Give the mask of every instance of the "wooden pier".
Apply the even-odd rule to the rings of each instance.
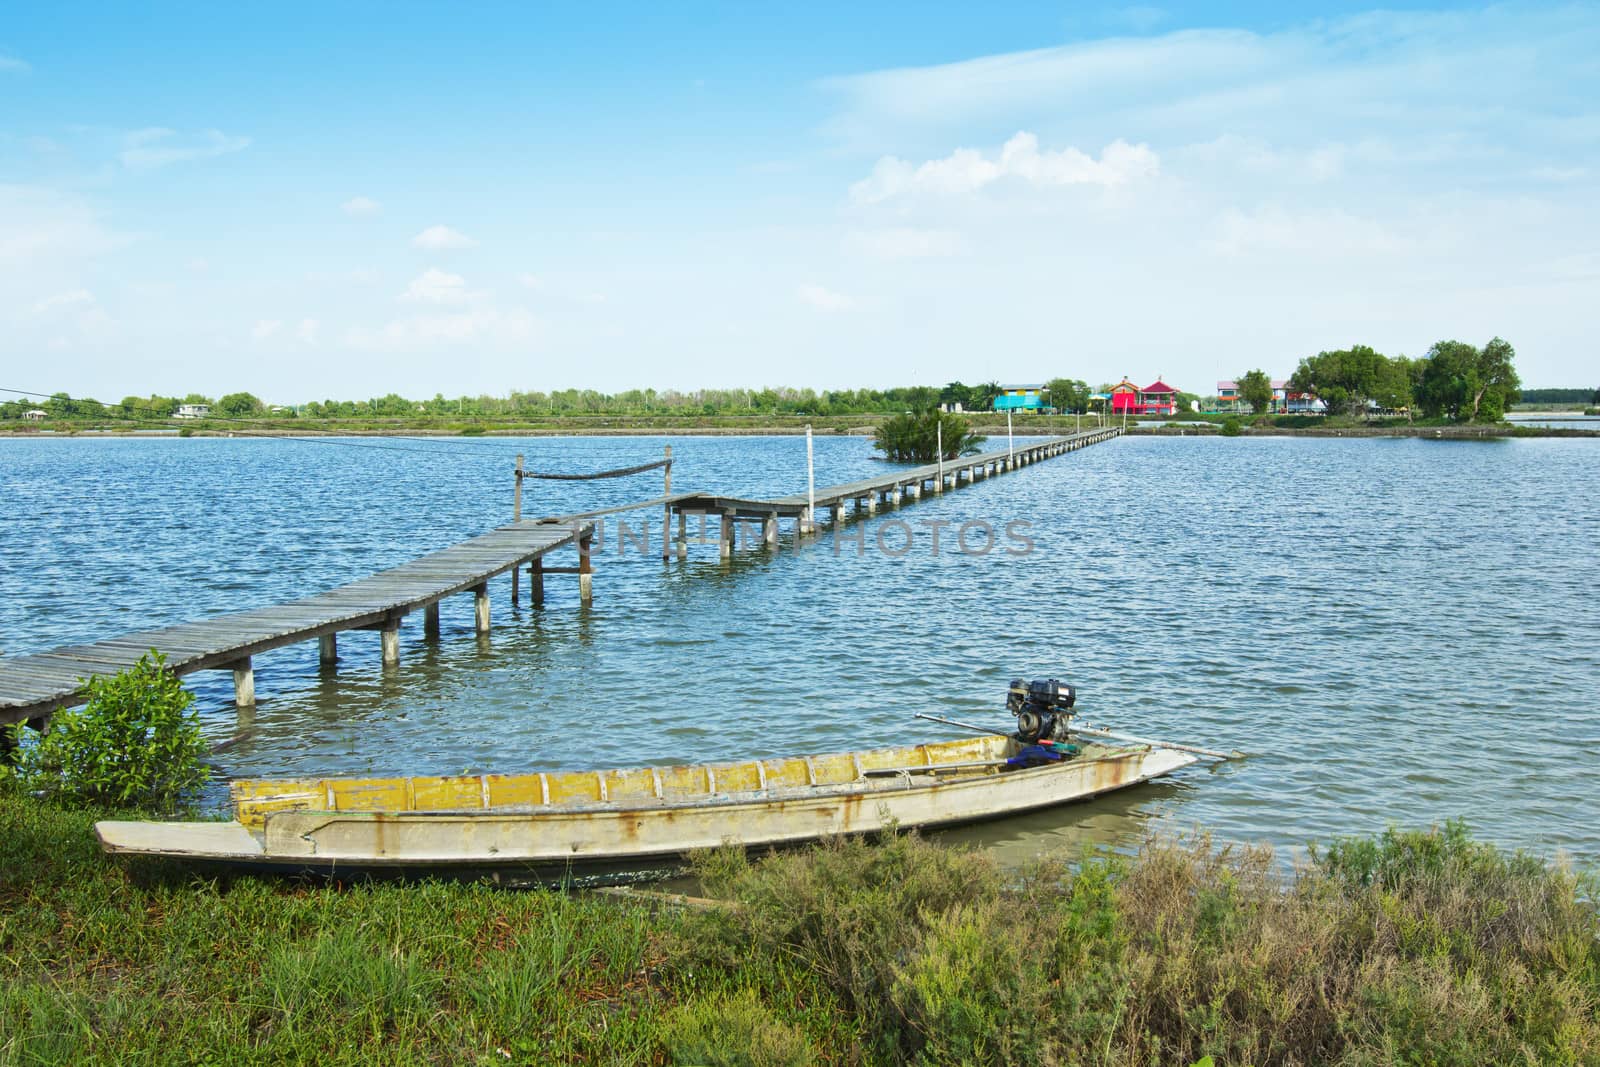
[[[844,520],[850,506],[865,514],[1012,470],[1115,437],[1120,430],[1102,429],[911,468],[895,468],[878,477],[769,500],[748,499],[695,492],[670,493],[643,503],[585,513],[516,521],[464,542],[329,591],[279,605],[253,609],[37,654],[0,658],[0,725],[26,720],[41,725],[54,710],[82,702],[82,679],[126,670],[153,648],[165,654],[168,667],[180,675],[203,670],[232,671],[237,705],[248,708],[256,702],[252,656],[291,644],[317,640],[322,664],[336,662],[339,632],[378,631],[383,665],[398,666],[400,624],[409,613],[424,611],[424,636],[437,640],[439,600],[467,592],[475,597],[475,631],[486,634],[490,626],[489,580],[509,573],[513,600],[517,601],[524,567],[528,568],[531,604],[542,606],[547,574],[576,574],[582,602],[592,598],[594,518],[644,508],[663,508],[663,557],[687,555],[687,516],[718,516],[718,543],[724,559],[733,553],[736,522],[761,522],[763,545],[777,548],[780,519],[792,519],[797,538],[816,533],[818,509],[827,509],[835,524]],[[576,548],[576,564],[550,567],[545,556],[567,546]],[[520,515],[521,464],[519,456],[517,502]]]

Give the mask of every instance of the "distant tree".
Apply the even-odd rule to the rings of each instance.
[[[1261,414],[1271,410],[1273,391],[1271,380],[1261,369],[1253,369],[1240,376],[1237,381],[1238,396],[1251,406],[1252,413]]]
[[[1066,378],[1054,378],[1047,384],[1046,389],[1050,405],[1061,412],[1080,412],[1086,409],[1090,391],[1085,381]]]
[[[1514,368],[1514,348],[1497,336],[1481,349],[1460,341],[1440,341],[1430,349],[1418,386],[1418,400],[1425,413],[1432,417],[1444,415],[1458,421],[1499,421],[1520,396],[1520,380]]]
[[[180,403],[185,405],[202,404],[209,405],[213,403],[212,398],[196,393],[191,393],[181,399]]]
[[[1387,359],[1368,346],[1357,345],[1345,350],[1325,351],[1302,360],[1290,380],[1290,387],[1297,392],[1314,394],[1323,401],[1329,414],[1365,415],[1368,401],[1378,393],[1381,379],[1387,371]]]
[[[219,415],[233,418],[250,417],[264,413],[265,407],[259,399],[246,391],[222,396],[215,404],[216,411]]]
[[[1398,356],[1386,361],[1386,366],[1381,369],[1376,389],[1373,398],[1381,408],[1390,411],[1406,411],[1409,422],[1413,417],[1422,373],[1427,364],[1427,359],[1413,359],[1403,356]]]
[[[931,410],[917,414],[893,416],[880,423],[875,434],[875,447],[884,452],[887,458],[895,461],[929,463],[938,456],[941,433],[945,460],[977,452],[986,437],[971,432],[968,420],[956,414]]]
[[[971,403],[969,409],[975,411],[992,411],[995,399],[1003,392],[1002,386],[996,380],[974,386],[970,390]]]
[[[1600,388],[1597,387],[1590,402],[1596,406],[1600,406]]]
[[[972,407],[972,389],[959,381],[954,381],[949,383],[940,390],[940,400],[941,404],[960,405],[964,410]]]

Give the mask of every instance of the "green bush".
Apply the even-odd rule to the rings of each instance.
[[[1223,422],[1221,428],[1220,433],[1224,436],[1239,436],[1241,432],[1240,420],[1230,417]]]
[[[51,796],[119,808],[169,810],[204,783],[209,773],[202,760],[207,748],[191,706],[193,697],[165,666],[165,658],[153,649],[133,666],[113,676],[97,676],[84,682],[88,699],[84,707],[55,713],[49,729],[33,744],[22,744],[21,727],[15,727],[19,759],[13,773],[25,789]]]
[[[802,1030],[784,1022],[760,1001],[755,992],[747,989],[736,994],[688,1002],[673,1010],[665,1019],[664,1040],[672,1063],[695,1067],[807,1067],[818,1062],[816,1051]]]
[[[969,421],[958,415],[934,410],[917,414],[906,414],[885,419],[875,430],[874,446],[894,461],[928,463],[938,458],[942,433],[943,459],[950,460],[962,455],[976,453],[987,437],[971,432]]]

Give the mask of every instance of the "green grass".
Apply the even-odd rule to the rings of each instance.
[[[255,880],[211,881],[161,863],[116,864],[100,854],[89,833],[94,815],[8,792],[0,796],[0,1063],[633,1063],[764,1064],[990,1063],[1189,1064],[1209,1054],[1217,1064],[1600,1063],[1600,944],[1593,883],[1563,868],[1472,841],[1460,826],[1336,842],[1291,876],[1265,851],[1151,839],[1136,856],[1092,855],[1008,875],[982,856],[899,835],[873,846],[849,841],[753,861],[727,850],[701,859],[701,881],[732,908],[691,912],[584,893],[506,891],[482,885],[330,886]]]

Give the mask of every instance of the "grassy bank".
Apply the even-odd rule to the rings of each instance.
[[[436,436],[440,437],[694,435],[718,436],[803,434],[809,424],[816,433],[870,435],[888,415],[869,413],[845,416],[569,416],[523,419],[497,418],[430,420],[395,418],[319,419],[254,419],[238,422],[196,421],[139,429],[115,420],[54,420],[35,425],[7,424],[0,428],[0,437],[127,436],[255,437],[341,435]],[[1402,418],[1371,420],[1315,416],[1230,416],[1186,413],[1173,419],[1129,421],[1127,431],[1139,434],[1217,433],[1231,420],[1246,434],[1325,436],[1516,437],[1598,436],[1595,429],[1538,427],[1503,423],[1453,423],[1443,419],[1409,422]],[[1099,428],[1093,417],[1030,415],[1012,420],[1016,435],[1056,435]],[[972,431],[990,436],[990,447],[1004,440],[1008,428],[1003,416],[968,414]],[[1111,419],[1109,425],[1121,427],[1121,419]]]
[[[592,894],[506,891],[475,885],[315,887],[246,879],[221,884],[157,864],[117,865],[99,854],[89,835],[92,815],[10,795],[0,798],[0,1063],[336,1062],[353,1063],[1191,1063],[1209,1054],[1219,1063],[1600,1063],[1600,933],[1590,884],[1561,869],[1472,842],[1459,827],[1337,844],[1291,879],[1264,852],[1150,841],[1135,858],[1100,857],[1008,878],[983,857],[901,837],[878,846],[844,844],[752,862],[732,853],[709,857],[702,873],[709,891],[737,906],[703,911],[660,908]]]

